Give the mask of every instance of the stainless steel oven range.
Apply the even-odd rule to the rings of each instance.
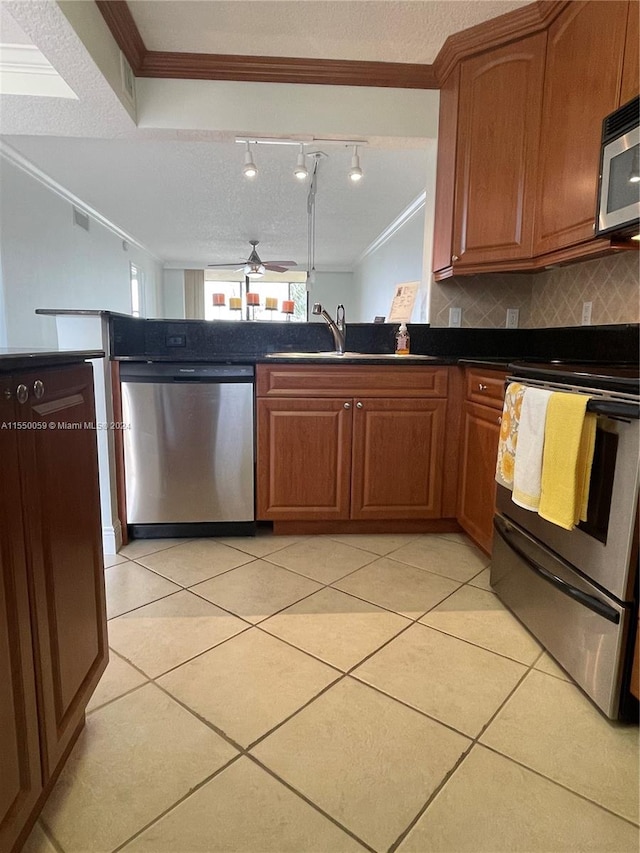
[[[511,365],[512,374],[508,380],[551,390],[589,395],[587,410],[597,415],[596,447],[590,485],[587,519],[569,532],[514,504],[507,488],[497,487],[494,547],[490,581],[496,593],[608,717],[614,719],[637,714],[637,707],[628,691],[632,649],[637,623],[638,601],[638,499],[640,476],[640,384],[637,367],[599,369],[561,365],[542,368],[532,365]]]

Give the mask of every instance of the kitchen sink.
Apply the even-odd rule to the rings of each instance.
[[[374,360],[387,360],[399,362],[404,359],[433,360],[438,360],[436,356],[422,355],[398,355],[391,353],[371,353],[351,352],[349,351],[339,354],[334,351],[310,352],[285,351],[268,353],[266,357],[273,358],[277,358],[315,360],[326,360],[337,361],[343,359]]]

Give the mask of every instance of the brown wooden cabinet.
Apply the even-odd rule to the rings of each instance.
[[[304,367],[258,366],[258,402],[257,498],[258,518],[279,521],[324,521],[345,520],[360,521],[441,519],[443,515],[443,482],[448,368]]]
[[[618,107],[628,9],[628,3],[622,1],[574,0],[553,23],[548,32],[547,55],[541,128],[541,154],[539,168],[534,252],[539,255],[594,239],[602,119]]]
[[[459,477],[458,522],[480,548],[490,554],[493,536],[493,520],[496,488],[495,473],[500,426],[505,373],[498,371],[483,371],[467,368],[465,372],[466,393],[463,408]]]
[[[2,776],[2,809],[0,813],[0,850],[10,849],[40,807],[83,723],[86,705],[105,668],[108,656],[100,518],[92,368],[84,364],[0,376],[3,424],[23,424],[0,429],[0,456],[9,478],[2,483],[0,545],[3,576],[2,605],[8,616],[0,645],[0,666],[6,667],[11,656],[11,690],[2,696],[3,738],[7,737],[11,772]]]
[[[639,94],[640,88],[640,4],[635,0],[630,0],[629,6],[624,54],[621,89],[619,103],[621,105],[626,103]]]
[[[546,33],[539,33],[464,61],[461,65],[455,195],[454,240],[453,268],[456,273],[467,265],[532,257],[536,170],[540,137],[539,133],[545,61]]]

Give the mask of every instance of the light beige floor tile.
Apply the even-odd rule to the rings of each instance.
[[[105,577],[107,608],[107,615],[109,619],[178,591],[180,587],[135,563],[130,561],[105,569]]]
[[[374,560],[374,555],[369,552],[354,548],[324,537],[310,537],[305,540],[268,556],[269,561],[292,570],[323,583],[330,583]]]
[[[379,850],[387,849],[411,821],[469,744],[467,739],[408,708],[348,678],[334,686],[258,745],[253,752],[260,760],[367,843]]]
[[[230,537],[218,538],[217,541],[231,547],[236,548],[257,558],[261,558],[269,554],[283,549],[302,540],[305,537],[287,536],[275,536],[269,531],[260,532],[254,537]]]
[[[531,671],[480,739],[488,745],[630,820],[638,821],[639,754],[637,726],[612,724],[598,711],[577,687],[541,672]]]
[[[488,565],[489,558],[473,546],[462,546],[452,541],[435,536],[423,535],[393,553],[393,559],[403,562],[458,581],[466,582]]]
[[[470,538],[464,533],[444,533],[442,534],[433,534],[441,538],[459,544],[467,546],[473,546],[474,544]]]
[[[252,629],[163,676],[158,683],[199,715],[215,725],[236,742],[246,747],[297,710],[330,683],[340,677],[339,672],[257,629]]]
[[[416,623],[353,672],[354,676],[471,736],[476,736],[515,686],[527,669],[522,665]]]
[[[638,832],[633,826],[532,772],[480,746],[475,746],[398,849],[402,853],[424,853],[431,850],[440,853],[636,853],[638,849]]]
[[[459,638],[526,664],[531,664],[539,655],[541,647],[531,635],[500,601],[497,596],[492,593],[465,585],[419,620],[422,623]]]
[[[477,575],[468,581],[469,585],[482,589],[489,592],[493,592],[490,582],[490,566],[489,568],[484,569]]]
[[[21,850],[21,853],[57,853],[56,849],[45,833],[40,823],[41,822],[37,822],[34,827]]]
[[[321,588],[320,584],[303,576],[262,560],[256,560],[192,587],[192,591],[236,614],[250,622],[256,623]]]
[[[108,568],[126,561],[127,557],[123,554],[119,553],[114,555],[103,555],[103,559],[104,567]]]
[[[260,624],[265,630],[343,670],[349,669],[406,627],[408,622],[405,618],[329,588],[320,591]]]
[[[149,677],[154,678],[247,628],[247,623],[186,590],[183,590],[173,595],[119,617],[109,624],[109,644],[121,655],[145,672]]]
[[[362,568],[333,584],[334,587],[414,619],[425,613],[461,586],[458,582],[429,573],[417,568],[386,558],[382,558]]]
[[[87,707],[89,713],[104,704],[122,695],[148,681],[142,674],[112,651],[110,651],[110,658],[106,669]]]
[[[178,853],[185,850],[191,853],[304,853],[356,853],[365,849],[326,818],[249,759],[242,757],[124,848],[127,853]]]
[[[129,559],[136,560],[140,557],[167,549],[176,545],[183,544],[190,540],[182,538],[168,538],[166,539],[139,539],[130,541],[127,545],[121,547],[119,554],[124,556]]]
[[[190,586],[251,561],[252,556],[211,539],[197,539],[160,552],[139,558],[139,562],[184,587]]]
[[[573,683],[573,681],[566,671],[559,666],[549,653],[545,651],[541,657],[536,662],[534,666],[536,670],[541,671],[554,676],[570,683]]]
[[[122,843],[237,754],[234,749],[207,726],[153,685],[149,684],[92,713],[42,813],[42,820],[66,853],[100,853],[111,850]]]
[[[374,535],[352,534],[346,534],[344,535],[333,535],[330,538],[341,543],[368,551],[380,556],[385,556],[401,547],[416,538],[418,534],[384,534]]]

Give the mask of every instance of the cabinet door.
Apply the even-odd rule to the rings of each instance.
[[[441,517],[445,420],[447,403],[446,399],[357,399],[354,414],[351,519],[424,519]]]
[[[46,775],[52,772],[83,719],[86,705],[107,663],[106,621],[98,481],[96,433],[89,425],[95,422],[92,369],[89,364],[25,374],[18,378],[28,389],[29,401],[17,408],[22,419],[46,428],[31,429],[20,441],[20,461],[27,530],[28,558],[32,571],[39,664],[41,708],[41,736]]]
[[[258,432],[257,465],[257,514],[259,519],[288,520],[324,520],[345,519],[349,518],[352,415],[352,399],[293,399],[259,398],[257,404]]]
[[[42,791],[42,782],[30,614],[21,501],[17,436],[24,434],[3,426],[16,420],[12,400],[5,399],[4,392],[15,389],[15,383],[8,377],[0,379],[0,458],[2,462],[2,485],[0,489],[0,801],[0,850],[10,850]]]
[[[594,234],[602,120],[618,106],[628,5],[620,0],[571,2],[549,28],[543,106],[534,253],[541,254],[592,239]]]
[[[452,250],[455,180],[456,147],[460,70],[458,65],[455,70],[450,74],[440,90],[437,163],[436,176],[433,251],[432,265],[434,273],[452,266]]]
[[[464,408],[460,468],[458,521],[471,538],[487,553],[491,552],[496,485],[495,480],[495,473],[500,426],[500,414],[498,410],[465,401]]]
[[[454,269],[473,264],[531,257],[532,253],[536,168],[538,155],[546,40],[545,32],[491,51],[463,62],[461,70],[456,175],[454,244]]]
[[[637,0],[630,0],[629,5],[624,55],[624,61],[622,77],[621,92],[619,102],[621,106],[638,95],[640,86],[640,5]]]

